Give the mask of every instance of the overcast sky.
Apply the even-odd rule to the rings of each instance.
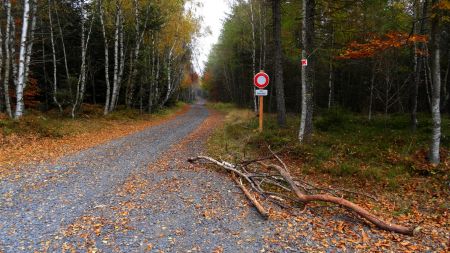
[[[204,5],[196,10],[197,15],[203,18],[202,27],[202,33],[206,35],[200,37],[198,42],[196,56],[194,60],[194,64],[198,72],[202,72],[204,68],[205,63],[212,47],[217,41],[220,35],[223,24],[226,14],[230,12],[229,1],[227,0],[199,0]],[[210,28],[209,29],[211,32],[210,36],[205,34],[206,29]]]

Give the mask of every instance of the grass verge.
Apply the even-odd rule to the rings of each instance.
[[[386,208],[386,203],[395,203],[394,206],[389,205],[388,212],[397,215],[413,213],[414,207],[435,214],[443,214],[450,209],[449,193],[450,149],[450,120],[444,117],[442,125],[442,163],[436,167],[429,165],[426,159],[432,124],[427,115],[421,115],[419,128],[414,132],[410,130],[408,117],[404,115],[392,115],[388,117],[379,115],[370,121],[364,116],[353,114],[341,109],[319,112],[314,121],[315,130],[312,143],[307,145],[300,144],[297,139],[299,120],[298,115],[289,115],[286,128],[279,128],[276,122],[276,115],[265,115],[264,133],[257,132],[258,119],[252,111],[241,109],[225,104],[210,105],[226,114],[224,126],[215,131],[207,143],[210,155],[232,162],[268,155],[267,146],[280,151],[284,160],[289,164],[293,173],[310,179],[319,184],[329,185],[365,191],[389,200],[378,208]]]

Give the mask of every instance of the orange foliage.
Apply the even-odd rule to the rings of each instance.
[[[359,43],[355,41],[351,42],[347,48],[336,59],[354,59],[369,58],[388,49],[394,48],[398,48],[409,45],[415,43],[425,43],[428,41],[428,37],[424,35],[419,35],[415,34],[411,35],[403,32],[390,32],[382,36],[374,36],[365,43]]]

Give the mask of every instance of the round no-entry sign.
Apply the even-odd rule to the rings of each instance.
[[[261,72],[255,75],[254,80],[254,85],[260,89],[262,89],[268,86],[269,82],[270,82],[270,78],[269,77],[265,72],[261,71]]]

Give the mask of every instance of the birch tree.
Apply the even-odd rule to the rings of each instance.
[[[16,79],[16,99],[17,97],[16,104],[15,114],[14,116],[16,120],[22,117],[24,113],[24,90],[26,85],[25,82],[26,63],[27,47],[28,32],[30,20],[30,0],[24,0],[23,11],[22,25],[20,43],[20,47],[18,67],[18,71]]]
[[[93,17],[91,17],[91,21],[89,27],[86,27],[87,17],[88,19],[88,14],[86,8],[86,4],[83,0],[80,2],[81,24],[81,62],[79,78],[78,80],[76,93],[75,100],[72,107],[71,114],[72,118],[75,118],[76,113],[79,109],[84,99],[84,95],[86,87],[86,65],[87,51],[92,30],[93,21]]]
[[[11,46],[14,47],[11,43],[12,40],[11,37],[15,36],[11,34],[11,28],[13,21],[11,10],[11,4],[10,0],[5,0],[6,20],[6,27],[4,44],[5,50],[5,59],[4,76],[3,83],[4,97],[6,112],[11,119],[13,116],[10,100],[9,89],[10,76],[11,66]]]
[[[109,113],[109,109],[111,93],[111,89],[109,73],[109,44],[106,30],[106,26],[104,16],[104,9],[102,1],[100,0],[99,3],[99,15],[102,29],[102,33],[104,42],[104,65],[105,77],[106,91],[106,95],[104,109],[104,115],[106,115]]]
[[[110,101],[109,110],[111,112],[114,110],[118,102],[119,93],[122,80],[123,71],[125,59],[124,53],[124,49],[123,20],[123,15],[120,3],[119,1],[116,1],[116,9],[115,24],[114,47],[114,68],[113,85],[112,96]]]
[[[311,141],[313,126],[313,78],[313,60],[312,55],[314,44],[314,22],[315,0],[304,0],[303,3],[302,40],[302,58],[308,60],[308,66],[302,66],[301,78],[302,82],[302,101],[301,120],[299,134],[299,142],[307,142]]]
[[[414,81],[412,91],[411,119],[411,125],[413,130],[416,130],[418,123],[417,115],[418,105],[418,99],[419,85],[421,82],[421,76],[423,64],[423,57],[416,53],[420,50],[423,50],[423,47],[421,43],[414,42]],[[413,29],[416,34],[423,35],[425,32],[425,24],[428,6],[428,0],[424,0],[422,4],[419,0],[415,0],[414,16],[414,20]],[[422,15],[419,14],[422,9]]]
[[[53,28],[53,21],[51,9],[52,3],[51,5],[51,0],[48,0],[48,14],[49,22],[50,34],[50,38],[52,50],[52,54],[53,72],[53,92],[52,97],[53,101],[58,107],[60,112],[62,113],[63,109],[57,98],[57,81],[58,83],[57,74],[57,62],[56,55],[55,42]]]
[[[441,30],[440,17],[440,12],[436,5],[441,0],[432,0],[432,5],[434,9],[434,14],[431,19],[431,60],[432,82],[432,96],[431,100],[432,108],[432,120],[433,124],[429,158],[431,163],[436,165],[440,163],[440,155],[441,123],[440,101],[441,85],[441,76],[440,53]]]

